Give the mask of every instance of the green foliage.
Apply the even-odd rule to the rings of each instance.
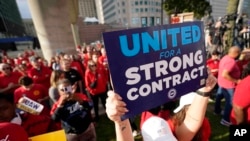
[[[170,14],[174,14],[175,12],[179,13],[188,12],[194,12],[194,14],[195,18],[199,19],[204,16],[206,11],[211,9],[209,2],[208,2],[205,0],[165,0],[163,6],[165,11],[170,15]]]

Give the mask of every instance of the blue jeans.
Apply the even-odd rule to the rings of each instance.
[[[215,101],[215,105],[214,112],[218,114],[222,113],[221,112],[221,101],[224,97],[225,99],[225,105],[224,110],[223,119],[229,122],[230,122],[230,115],[232,108],[232,100],[234,92],[234,88],[228,89],[224,88],[219,86],[216,97]]]

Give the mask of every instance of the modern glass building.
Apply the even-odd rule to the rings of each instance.
[[[24,27],[22,21],[20,13],[18,9],[17,4],[15,0],[1,0],[0,3],[0,38],[7,37],[23,36],[25,33]]]
[[[155,25],[161,24],[161,11],[162,3],[161,5],[162,0],[102,0],[103,14],[105,23],[109,24],[118,25],[129,28],[138,27],[154,26]],[[164,13],[163,22],[163,24],[168,23],[168,19],[167,14]]]

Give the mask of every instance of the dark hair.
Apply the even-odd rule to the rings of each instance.
[[[241,79],[245,78],[246,77],[250,74],[250,61],[245,68],[244,68],[242,72]]]
[[[214,50],[214,52],[213,50],[211,54],[214,55],[220,55],[220,52],[216,50]]]
[[[19,79],[19,84],[24,86],[28,86],[32,84],[33,82],[32,78],[31,78],[27,76],[24,76]]]
[[[12,93],[0,93],[0,100],[3,99],[1,100],[5,100],[12,104],[14,104],[14,94]]]

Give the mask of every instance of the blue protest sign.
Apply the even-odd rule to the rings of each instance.
[[[108,62],[114,89],[116,93],[120,94],[126,104],[129,111],[123,118],[127,118],[139,114],[143,111],[150,109],[163,104],[169,101],[177,98],[189,92],[194,91],[203,86],[204,86],[207,75],[204,41],[203,27],[203,23],[199,21],[189,22],[178,24],[157,26],[145,28],[141,28],[102,33],[107,54]]]

